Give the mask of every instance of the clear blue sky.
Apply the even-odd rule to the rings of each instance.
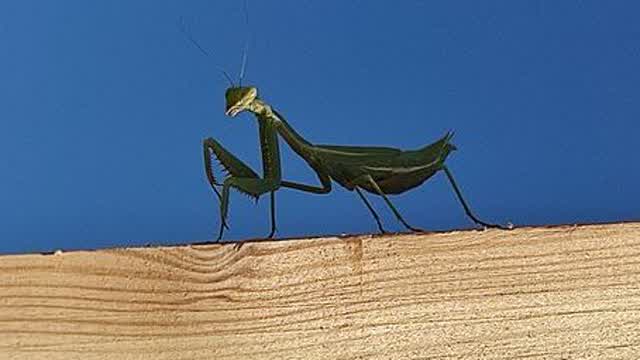
[[[578,223],[640,219],[640,168],[638,160],[640,129],[640,1],[301,1],[250,1],[251,45],[246,81],[259,87],[262,97],[278,109],[300,133],[313,142],[356,145],[386,145],[408,149],[429,143],[451,128],[456,131],[455,143],[459,149],[447,160],[473,209],[483,220],[520,225]],[[225,82],[215,70],[216,63],[237,75],[246,30],[241,1],[46,1],[4,0],[0,4],[0,253],[155,244],[176,244],[214,239],[218,226],[218,205],[203,174],[201,141],[213,136],[260,172],[256,120],[247,114],[231,120],[223,115]],[[330,195],[312,195],[284,189],[277,193],[279,237],[376,231],[375,223],[357,195],[336,186]],[[392,198],[410,224],[436,230],[471,227],[442,173],[418,189]],[[235,192],[231,199],[228,240],[265,236],[269,231],[268,196],[257,205]],[[313,173],[283,144],[284,177],[315,184]],[[180,15],[190,24],[194,36],[215,54],[215,61],[205,59],[187,42],[176,26]],[[389,230],[402,230],[381,200],[371,197]]]

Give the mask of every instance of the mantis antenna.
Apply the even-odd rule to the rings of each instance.
[[[242,81],[244,77],[248,58],[249,40],[250,35],[249,22],[248,0],[245,0],[244,3],[245,23],[247,30],[243,52],[239,77],[239,86],[242,86]]]
[[[213,58],[210,53],[203,48],[193,37],[191,33],[187,28],[183,17],[180,17],[179,26],[180,30],[195,47],[206,57],[211,59]],[[231,78],[227,72],[218,65],[216,63],[216,67],[222,74],[230,84],[233,88],[235,86]]]

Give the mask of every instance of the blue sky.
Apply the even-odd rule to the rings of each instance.
[[[250,48],[246,82],[258,86],[262,98],[278,109],[300,133],[312,142],[352,145],[384,145],[408,149],[429,143],[453,128],[458,150],[447,160],[473,210],[486,221],[523,225],[603,222],[640,219],[638,148],[640,108],[640,2],[629,1],[293,1],[250,1]],[[215,68],[219,65],[237,77],[245,33],[241,1],[47,1],[7,0],[0,2],[0,180],[0,253],[196,242],[216,238],[219,208],[203,174],[201,141],[211,135],[260,172],[256,121],[247,114],[231,120],[223,115],[225,82]],[[357,195],[336,186],[330,195],[313,195],[283,189],[277,193],[279,237],[349,233],[375,232],[376,225]],[[391,199],[412,225],[435,230],[472,227],[442,173],[419,188]],[[235,192],[231,198],[228,240],[259,237],[269,233],[268,196],[256,205]],[[315,184],[315,175],[282,143],[284,178]],[[197,39],[214,54],[213,60],[202,57],[186,40],[176,24],[182,15]],[[380,199],[370,197],[389,231],[402,229]]]

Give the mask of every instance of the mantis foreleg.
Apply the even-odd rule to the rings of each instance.
[[[223,186],[215,178],[212,167],[212,152],[225,170],[230,176],[241,177],[249,177],[258,178],[258,174],[227,150],[213,138],[208,138],[203,141],[204,165],[207,178],[210,184],[216,193],[219,199],[221,199],[221,195],[215,186]]]
[[[218,240],[222,237],[226,223],[226,218],[228,210],[228,206],[229,192],[230,188],[234,188],[241,192],[253,197],[257,199],[260,195],[277,190],[279,186],[279,182],[271,178],[262,179],[258,178],[249,178],[229,177],[223,182],[222,197],[220,206],[221,216],[221,223]],[[275,207],[272,205],[272,225],[275,224],[273,211]],[[275,232],[273,228],[271,234]]]
[[[263,191],[261,189],[269,189],[274,187],[274,179],[260,179],[256,172],[232,154],[214,139],[208,137],[203,143],[205,170],[208,180],[220,201],[221,211],[221,223],[220,227],[219,238],[221,237],[225,227],[228,228],[226,221],[226,216],[228,208],[229,188],[234,187],[243,192],[256,198],[269,190]],[[212,168],[212,155],[213,153],[224,169],[228,172],[228,176],[222,184],[215,179]],[[275,211],[275,195],[272,190],[271,195],[271,230],[269,237],[273,236],[276,230]],[[257,183],[262,182],[269,186],[257,186],[248,184],[252,182]],[[222,195],[215,186],[223,186],[223,191]],[[230,181],[236,179],[240,181]]]
[[[246,194],[256,198],[265,193],[270,191],[271,207],[270,205],[271,217],[271,231],[268,236],[270,238],[274,236],[276,230],[275,209],[275,191],[279,186],[286,187],[312,193],[323,194],[331,191],[331,181],[328,175],[314,169],[322,186],[313,186],[290,181],[281,181],[278,185],[278,180],[271,178],[260,179],[257,173],[227,150],[213,138],[204,139],[203,147],[205,171],[208,180],[220,201],[221,217],[221,224],[218,238],[221,238],[225,228],[228,228],[226,221],[229,203],[229,189],[233,187]],[[213,173],[212,166],[212,154],[215,156],[229,176],[223,183],[218,182]],[[218,191],[217,186],[222,186],[223,190],[222,194]],[[268,144],[266,148],[272,148]],[[268,154],[266,158],[271,158]]]

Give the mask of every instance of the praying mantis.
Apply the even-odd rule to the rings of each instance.
[[[282,188],[287,188],[314,194],[326,194],[332,191],[332,181],[357,194],[374,218],[381,233],[386,232],[378,215],[365,196],[364,191],[381,197],[400,223],[409,230],[415,232],[424,231],[408,224],[390,200],[388,195],[403,193],[420,185],[441,171],[446,175],[467,216],[475,223],[487,228],[508,229],[503,226],[482,221],[474,215],[464,198],[451,172],[445,164],[447,158],[456,148],[451,141],[454,133],[448,132],[438,140],[421,148],[407,151],[389,147],[374,147],[327,145],[316,145],[299,135],[282,115],[258,96],[258,87],[242,85],[247,56],[247,45],[245,45],[238,85],[234,84],[229,75],[223,70],[219,69],[230,83],[225,95],[226,102],[225,115],[233,118],[246,111],[254,115],[258,123],[263,172],[262,177],[212,137],[203,140],[203,150],[205,174],[220,203],[220,222],[218,241],[222,238],[227,225],[230,190],[234,189],[257,200],[262,195],[270,193],[271,230],[267,238],[272,238],[276,231],[275,208],[275,192]],[[311,185],[284,180],[282,176],[279,142],[280,137],[315,172],[320,184]],[[217,159],[228,175],[220,183],[214,175],[212,167],[213,156]],[[182,28],[189,40],[205,55],[210,55]]]
[[[220,201],[220,227],[218,240],[223,237],[229,205],[229,193],[232,188],[256,199],[269,192],[271,199],[271,231],[268,237],[272,238],[276,231],[275,212],[275,192],[282,187],[317,194],[326,194],[332,190],[332,181],[358,194],[374,218],[381,233],[386,232],[378,215],[364,195],[362,190],[382,197],[395,216],[408,230],[417,232],[423,230],[410,226],[386,195],[403,193],[420,185],[441,170],[445,173],[467,216],[477,224],[489,228],[507,229],[500,225],[483,222],[472,213],[445,161],[449,154],[457,148],[450,142],[454,134],[449,132],[433,143],[415,150],[405,151],[396,148],[325,145],[315,145],[304,138],[293,129],[282,115],[258,96],[258,88],[251,86],[232,86],[226,90],[226,115],[232,117],[246,111],[252,113],[258,121],[263,173],[261,177],[213,138],[208,138],[203,141],[205,172],[208,180]],[[279,138],[283,139],[297,155],[301,157],[317,175],[320,186],[309,185],[283,180],[279,148]],[[212,170],[212,155],[216,157],[228,174],[222,183],[217,181]],[[221,193],[216,187],[222,186]]]

